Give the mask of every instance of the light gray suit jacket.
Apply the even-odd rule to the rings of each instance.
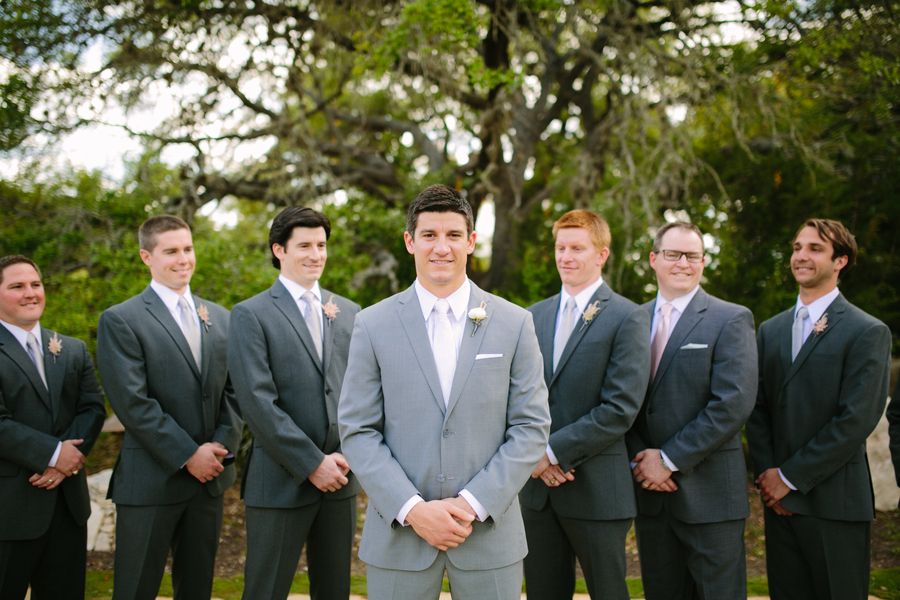
[[[240,408],[253,434],[253,449],[244,477],[242,492],[247,506],[270,508],[292,508],[312,503],[324,495],[307,478],[319,465],[326,455],[341,450],[337,424],[337,405],[346,368],[352,325],[360,306],[325,290],[321,290],[323,302],[332,300],[340,310],[333,321],[322,315],[324,362],[319,359],[304,318],[295,301],[281,282],[277,280],[271,288],[235,306],[232,312],[229,345],[229,368]],[[358,484],[351,474],[349,483],[330,497],[343,498],[357,494]]]
[[[756,399],[758,365],[752,314],[747,308],[720,300],[700,289],[680,317],[668,341],[637,421],[627,438],[631,457],[645,448],[660,448],[679,469],[672,477],[680,488],[674,493],[648,491],[636,486],[640,514],[658,515],[665,507],[674,518],[687,523],[708,523],[747,518],[749,511],[747,496],[747,471],[739,432],[752,411]],[[656,308],[655,300],[643,305],[649,316]]]
[[[227,373],[226,360],[229,313],[222,307],[193,295],[195,307],[207,306],[210,326],[200,325],[202,369],[198,369],[182,331],[158,295],[149,286],[140,294],[105,311],[99,320],[97,354],[98,365],[110,404],[125,427],[125,435],[107,495],[117,504],[144,506],[184,502],[203,488],[212,496],[220,496],[235,479],[235,465],[226,465],[224,473],[202,485],[182,467],[202,443],[218,441],[232,452],[238,451],[241,427]]]
[[[360,312],[355,321],[348,367],[338,412],[344,452],[368,495],[369,501],[359,558],[380,568],[421,571],[433,563],[439,551],[417,536],[411,527],[401,527],[395,518],[403,505],[417,493],[427,500],[454,497],[465,487],[486,508],[490,518],[474,525],[473,533],[462,545],[447,552],[450,561],[460,569],[488,569],[511,565],[525,556],[527,547],[517,494],[545,450],[550,422],[540,354],[530,314],[525,310],[472,285],[469,308],[485,302],[488,316],[473,333],[473,323],[466,322],[449,401],[446,409],[420,305],[414,287]]]
[[[649,374],[648,314],[631,301],[615,293],[605,282],[590,300],[597,303],[599,312],[587,323],[579,319],[554,371],[552,363],[554,339],[560,296],[556,295],[531,307],[544,360],[544,376],[548,386],[552,423],[549,443],[563,470],[576,469],[576,479],[555,489],[548,488],[540,479],[529,479],[520,495],[522,506],[539,511],[549,501],[557,513],[570,518],[600,520],[628,519],[635,516],[636,510],[629,459],[624,438],[641,408]]]

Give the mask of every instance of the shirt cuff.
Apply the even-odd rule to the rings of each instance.
[[[787,487],[793,491],[797,491],[797,488],[785,477],[780,468],[778,468],[777,471],[779,476],[783,482]]]
[[[465,488],[459,492],[459,496],[463,497],[470,505],[475,510],[477,518],[480,522],[484,522],[488,518],[488,513],[484,506],[467,490]]]
[[[408,500],[401,508],[396,518],[401,525],[405,527],[410,525],[406,521],[406,517],[413,507],[424,500],[420,495],[415,495]]]
[[[552,465],[558,465],[559,461],[551,448],[549,444],[546,447],[546,454],[549,460]]]
[[[61,452],[62,446],[62,442],[58,442],[57,446],[52,456],[48,465],[50,467],[55,468]]]
[[[670,471],[675,472],[679,470],[677,466],[671,461],[664,451],[660,449],[660,455],[661,459],[664,464]]]

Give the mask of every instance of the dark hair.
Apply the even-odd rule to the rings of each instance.
[[[0,283],[2,283],[3,277],[3,272],[8,267],[18,264],[27,264],[33,267],[37,272],[40,278],[41,273],[39,268],[36,263],[26,256],[20,255],[7,255],[0,258]]]
[[[140,227],[138,234],[139,247],[143,250],[150,252],[156,247],[158,234],[183,229],[191,230],[189,225],[182,219],[176,216],[170,215],[160,215],[148,218]]]
[[[327,240],[330,236],[331,227],[329,219],[324,214],[307,207],[292,206],[284,209],[276,216],[270,228],[268,240],[270,253],[272,253],[271,262],[276,269],[280,269],[280,261],[272,251],[272,246],[276,244],[285,247],[295,228],[299,227],[314,228],[323,227]]]
[[[654,237],[652,251],[657,254],[661,249],[661,243],[664,236],[667,232],[673,229],[681,229],[695,233],[699,238],[701,242],[701,248],[703,245],[703,235],[700,229],[692,223],[684,221],[674,221],[665,224],[658,229]]]
[[[467,226],[467,234],[471,234],[474,230],[474,218],[471,206],[457,191],[445,185],[437,184],[428,187],[421,191],[411,203],[407,210],[406,230],[410,235],[414,236],[419,214],[426,212],[451,212],[459,214],[465,218]]]
[[[840,222],[836,220],[819,218],[809,218],[796,230],[792,243],[804,228],[811,227],[815,229],[821,238],[830,242],[833,248],[832,260],[841,256],[847,256],[847,264],[842,270],[843,274],[855,265],[858,252],[858,247],[854,235]]]

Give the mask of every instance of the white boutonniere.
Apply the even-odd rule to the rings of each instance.
[[[333,295],[329,298],[328,302],[322,305],[322,309],[324,314],[330,323],[332,322],[341,311],[337,305],[334,301],[334,297]]]
[[[478,307],[474,307],[470,309],[467,316],[473,323],[473,329],[471,335],[474,336],[479,326],[488,316],[486,310],[486,302],[482,301]]]
[[[197,313],[199,318],[203,324],[206,332],[208,332],[211,325],[210,315],[207,307],[205,304],[201,304],[197,309]]]
[[[53,358],[53,362],[55,363],[58,356],[62,350],[62,342],[55,331],[48,342],[48,351],[52,354]]]
[[[827,314],[823,314],[812,326],[812,331],[816,336],[822,333],[827,329],[828,323]]]
[[[599,301],[595,301],[586,307],[581,316],[582,318],[582,322],[580,330],[583,330],[595,317],[600,311],[600,306]]]

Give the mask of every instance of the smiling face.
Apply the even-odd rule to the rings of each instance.
[[[599,248],[595,245],[588,230],[581,227],[564,227],[557,230],[555,242],[555,259],[560,278],[567,293],[574,296],[588,287],[599,279],[602,274],[602,269],[609,255],[608,247]]]
[[[272,252],[280,262],[280,271],[284,276],[307,289],[311,289],[322,274],[327,258],[327,236],[324,227],[294,227],[290,236],[284,246],[277,244],[272,244]]]
[[[834,247],[831,241],[823,238],[814,227],[808,226],[799,231],[793,243],[793,251],[790,261],[790,266],[792,273],[800,288],[801,299],[807,303],[825,295],[836,287],[840,271],[847,265],[848,257],[843,255],[834,258]]]
[[[650,252],[650,265],[656,273],[659,288],[661,295],[669,301],[689,293],[699,284],[704,268],[704,263],[702,259],[695,263],[689,262],[685,253],[698,254],[702,257],[704,251],[702,238],[690,229],[677,227],[667,230],[659,242],[659,252]],[[665,251],[673,251],[681,254],[678,259],[674,261],[666,259],[663,255]]]
[[[187,229],[175,229],[156,234],[155,244],[151,250],[141,249],[140,254],[142,260],[149,267],[151,275],[154,280],[180,294],[184,292],[189,284],[195,267],[195,258],[191,232]]]
[[[417,278],[424,288],[439,298],[446,297],[461,286],[466,278],[466,258],[475,250],[476,233],[467,234],[467,221],[463,215],[453,212],[423,212],[418,214],[416,226],[414,233],[404,232],[404,239],[408,252],[414,256]]]
[[[30,331],[40,319],[45,307],[45,295],[40,275],[32,265],[25,263],[15,263],[3,269],[0,284],[0,319],[25,330]]]

